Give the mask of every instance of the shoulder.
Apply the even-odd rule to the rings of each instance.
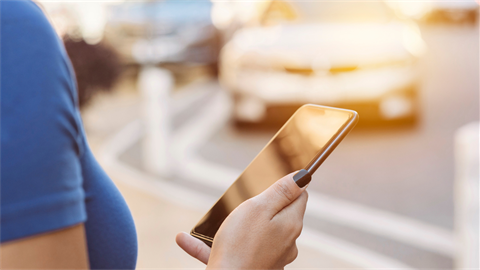
[[[62,58],[64,49],[60,41],[58,36],[40,7],[30,0],[0,0],[1,24],[0,24],[2,36],[2,56],[7,57],[3,60],[9,60],[9,57],[19,57],[26,54],[37,56],[33,59],[45,56],[51,56],[58,52]]]
[[[39,6],[33,2],[29,0],[0,0],[1,14],[2,28],[6,27],[9,28],[26,28],[26,27],[41,31],[44,33],[51,33],[52,31],[50,24],[48,20]]]
[[[54,57],[63,58],[66,56],[64,46],[41,8],[33,2],[29,0],[2,0],[0,3],[1,21],[0,25],[2,34],[1,45],[2,55],[3,61],[18,60],[22,57],[20,64],[31,60],[30,62],[43,57]]]
[[[37,134],[52,135],[56,134],[71,135],[75,138],[79,137],[80,125],[76,102],[76,86],[73,72],[62,42],[55,32],[41,9],[33,1],[15,0],[0,0],[1,20],[1,44],[0,48],[2,59],[0,63],[1,81],[0,80],[2,111],[2,145],[10,139],[19,140],[13,134],[37,128]],[[28,138],[37,141],[43,137],[40,136]],[[62,132],[67,128],[70,132]]]
[[[62,42],[54,30],[44,13],[34,2],[27,0],[1,0],[0,4],[1,20],[0,24],[2,36],[0,49],[2,57],[1,66],[2,79],[1,83],[2,91],[2,101],[8,102],[20,98],[24,101],[26,96],[33,98],[32,101],[43,102],[46,95],[66,98],[71,107],[75,107],[76,98],[75,79],[69,60]]]
[[[37,4],[30,0],[2,0],[0,3],[1,8],[2,20],[17,20],[18,23],[21,20],[26,20],[27,23],[33,20],[37,20],[37,22],[41,22],[47,19],[45,17],[42,10]]]

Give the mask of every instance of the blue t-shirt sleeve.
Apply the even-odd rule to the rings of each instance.
[[[41,10],[31,1],[0,1],[1,19],[0,25],[1,41],[1,167],[1,242],[12,240],[58,229],[84,222],[86,215],[80,158],[83,153],[81,123],[76,107],[75,81],[64,47]]]

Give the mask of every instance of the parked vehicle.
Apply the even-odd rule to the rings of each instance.
[[[474,25],[477,23],[478,17],[479,4],[473,0],[467,1],[440,1],[434,2],[433,9],[426,15],[425,21],[432,23],[443,23],[466,24]]]
[[[411,18],[420,22],[424,22],[434,24],[466,24],[475,25],[477,21],[479,5],[478,1],[473,0],[451,1],[443,1],[439,0],[429,1],[396,1],[386,0],[387,4],[394,9],[397,15],[404,17]]]
[[[303,104],[312,103],[347,108],[357,110],[360,115],[360,124],[415,123],[418,109],[415,101],[417,93],[417,71],[416,62],[426,49],[417,25],[410,21],[399,20],[391,9],[381,2],[330,2],[272,1],[257,18],[258,23],[238,30],[222,50],[220,80],[224,87],[233,93],[235,101],[234,118],[236,123],[240,125],[246,124],[281,125],[293,111]]]

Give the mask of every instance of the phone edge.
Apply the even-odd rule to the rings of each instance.
[[[352,116],[338,131],[325,145],[319,152],[305,168],[309,172],[312,177],[314,173],[336,148],[351,131],[355,127],[359,120],[359,116],[357,112],[352,110],[344,109],[340,109],[343,111],[347,111],[353,114]],[[337,108],[331,108],[334,109],[339,109]],[[326,105],[322,107],[327,107]]]
[[[359,120],[359,116],[357,112],[352,110],[332,107],[328,106],[312,104],[305,104],[298,108],[295,112],[283,125],[268,142],[259,152],[246,167],[247,168],[257,157],[277,136],[287,125],[294,117],[301,108],[310,106],[317,107],[327,108],[336,110],[347,111],[353,115],[349,121],[344,124],[329,142],[327,142],[327,148],[324,152],[323,149],[319,151],[318,157],[313,158],[311,162],[306,166],[306,170],[313,174],[318,168],[328,157],[339,144],[349,133],[355,126]],[[213,243],[213,238],[195,232],[195,228],[201,220],[190,230],[190,235],[200,240],[206,244],[211,247]],[[207,212],[207,214],[223,196],[228,190],[228,188],[217,200]],[[315,166],[312,173],[308,168]],[[234,182],[243,174],[243,170],[242,172],[237,178]]]
[[[212,247],[213,241],[210,237],[199,234],[194,231],[195,226],[190,232],[190,235],[200,240],[210,247]]]

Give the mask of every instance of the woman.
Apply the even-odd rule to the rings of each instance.
[[[29,0],[16,1],[0,1],[1,19],[1,177],[1,268],[62,269],[135,269],[137,253],[137,244],[135,228],[130,212],[121,195],[93,157],[86,140],[79,112],[74,73],[62,43],[39,7]],[[301,231],[307,196],[306,192],[295,184],[290,175],[283,178],[263,193],[239,206],[227,219],[218,232],[212,250],[200,241],[184,233],[177,235],[177,243],[189,254],[207,264],[207,268],[281,268],[292,261],[297,255],[295,240]]]

